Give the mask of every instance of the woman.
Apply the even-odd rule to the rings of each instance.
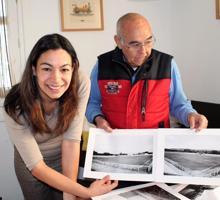
[[[65,38],[58,34],[50,34],[42,37],[34,46],[28,58],[24,72],[20,83],[14,86],[6,97],[4,104],[5,112],[4,116],[10,137],[15,147],[14,159],[15,171],[25,199],[35,200],[59,200],[63,198],[63,191],[65,199],[71,194],[83,198],[88,198],[108,192],[117,186],[117,181],[111,182],[108,177],[95,181],[87,188],[81,185],[76,182],[78,169],[80,141],[84,116],[90,88],[90,83],[88,78],[78,71],[79,65],[78,59],[75,51],[70,42]]]

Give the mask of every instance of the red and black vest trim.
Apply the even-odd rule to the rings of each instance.
[[[170,127],[169,118],[169,95],[171,76],[171,64],[172,56],[153,49],[151,55],[145,63],[136,70],[135,80],[132,82],[132,71],[128,65],[124,60],[123,55],[120,49],[117,48],[110,52],[103,54],[98,57],[99,64],[98,73],[98,82],[102,99],[102,111],[112,128],[147,128]]]

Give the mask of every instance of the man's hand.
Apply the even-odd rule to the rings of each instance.
[[[99,128],[103,129],[107,132],[112,132],[112,129],[106,119],[105,119],[101,116],[97,116],[95,119],[96,127]]]
[[[191,129],[196,129],[196,131],[199,131],[205,128],[207,128],[208,124],[208,122],[207,118],[203,115],[196,113],[190,113],[188,116],[188,121]]]

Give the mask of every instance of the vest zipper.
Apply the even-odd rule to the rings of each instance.
[[[143,88],[142,89],[141,104],[141,115],[142,121],[145,121],[146,112],[146,108],[147,96],[147,80],[144,80]]]

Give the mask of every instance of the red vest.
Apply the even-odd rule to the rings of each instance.
[[[102,111],[107,120],[110,124],[112,128],[147,128],[170,127],[169,116],[169,95],[171,71],[171,59],[172,57],[166,54],[153,50],[151,56],[138,70],[136,74],[136,79],[133,85],[131,80],[132,76],[131,72],[126,64],[123,60],[122,52],[117,48],[115,50],[100,56],[99,57],[98,82],[100,89],[102,100]]]

